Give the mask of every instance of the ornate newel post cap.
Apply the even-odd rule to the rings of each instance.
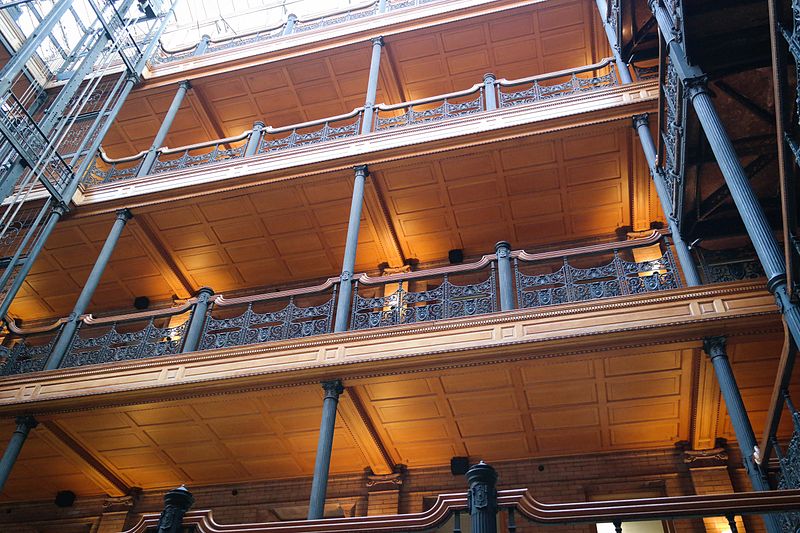
[[[196,294],[196,297],[205,296],[209,297],[214,295],[215,294],[214,290],[210,287],[206,286],[202,286],[204,287],[199,288]]]
[[[467,471],[466,476],[468,482],[470,486],[477,483],[484,483],[493,487],[496,483],[498,479],[498,475],[496,471],[492,466],[487,464],[481,460],[478,464],[474,465]]]
[[[499,253],[501,249],[502,250],[510,251],[511,247],[510,243],[506,241],[500,241],[495,244],[495,251]]]
[[[185,512],[189,510],[194,503],[194,498],[191,492],[183,485],[167,492],[164,496],[165,507],[175,507]]]

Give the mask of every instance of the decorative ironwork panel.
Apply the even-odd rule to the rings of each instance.
[[[117,163],[112,163],[107,170],[104,171],[98,168],[97,163],[100,158],[97,157],[87,173],[81,179],[82,183],[88,185],[114,182],[132,178],[136,176],[141,164],[141,160],[131,166],[120,168]],[[122,163],[126,165],[131,163]]]
[[[451,103],[445,98],[440,105],[434,108],[421,111],[416,111],[413,105],[408,106],[407,110],[403,114],[395,116],[383,118],[380,117],[380,110],[378,110],[376,121],[376,130],[408,126],[427,123],[437,121],[469,115],[480,112],[484,110],[483,97],[482,89],[477,98],[469,101],[457,103]]]
[[[322,127],[318,130],[306,133],[298,133],[296,129],[292,130],[288,136],[276,139],[269,139],[267,135],[261,142],[259,149],[259,153],[263,153],[325,142],[331,140],[350,137],[358,135],[360,131],[361,121],[361,115],[359,115],[353,123],[344,126],[336,127],[331,127],[328,122],[324,123]]]
[[[262,313],[254,312],[252,302],[241,315],[230,318],[219,319],[209,316],[206,321],[203,337],[199,350],[217,349],[319,335],[331,332],[333,312],[336,292],[333,297],[322,304],[308,307],[297,306],[292,298],[284,308],[276,311]]]
[[[680,212],[679,206],[683,193],[683,179],[685,167],[685,156],[687,104],[682,85],[677,71],[670,61],[667,65],[662,88],[664,103],[664,118],[661,133],[664,148],[663,167],[663,176],[667,185],[667,189],[674,212]]]
[[[175,159],[162,159],[166,154],[159,154],[153,167],[152,174],[198,166],[241,158],[245,155],[246,144],[233,148],[226,149],[221,147],[220,144],[216,144],[211,151],[202,154],[194,155],[190,154],[191,150],[184,151],[181,156]]]
[[[761,278],[765,276],[763,269],[752,248],[742,248],[722,250],[707,250],[699,248],[694,248],[698,259],[705,283],[720,283]]]
[[[451,283],[446,274],[440,285],[433,289],[417,292],[410,292],[404,289],[402,281],[395,292],[387,296],[366,298],[358,295],[358,283],[354,284],[354,297],[350,329],[357,330],[405,324],[410,324],[450,318],[454,318],[479,315],[497,311],[495,273],[493,266],[487,280],[474,284],[458,285]]]
[[[130,332],[121,332],[117,331],[118,323],[113,323],[105,333],[92,337],[81,334],[84,332],[89,333],[99,328],[82,329],[76,334],[69,351],[60,367],[73,367],[96,364],[155,357],[179,353],[188,321],[178,326],[170,327],[156,327],[153,318],[141,329]]]
[[[776,442],[775,449],[779,460],[780,470],[780,475],[778,483],[778,489],[796,489],[800,488],[800,414],[795,410],[790,408],[794,431],[785,452],[781,453],[780,448]],[[781,525],[782,531],[789,533],[796,533],[800,528],[800,511],[796,512],[789,512],[778,515],[778,519]]]
[[[609,72],[604,75],[583,78],[574,73],[567,81],[551,85],[544,85],[537,80],[532,81],[530,88],[518,91],[510,92],[499,91],[499,104],[501,108],[533,103],[576,94],[602,88],[618,86],[618,82],[613,63],[609,65]]]
[[[0,372],[3,375],[8,375],[21,374],[40,371],[44,370],[47,361],[60,332],[60,329],[53,334],[47,343],[36,345],[29,345],[26,338],[22,337],[12,348],[0,347],[2,353],[7,359]]]
[[[318,29],[346,22],[363,18],[374,15],[378,13],[378,2],[376,2],[361,11],[349,11],[329,16],[324,16],[307,22],[299,21],[295,24],[293,31],[299,33]]]

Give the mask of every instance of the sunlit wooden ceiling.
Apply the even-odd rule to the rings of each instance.
[[[570,242],[614,239],[619,228],[643,230],[660,217],[640,153],[632,151],[633,131],[626,120],[489,144],[479,147],[423,156],[373,166],[367,184],[355,270],[375,273],[382,262],[394,267],[415,259],[422,265],[445,262],[451,249],[462,249],[470,259],[493,252],[496,241],[509,240],[515,248],[534,250]],[[337,172],[135,209],[91,306],[92,313],[131,308],[134,296],[148,296],[152,302],[168,302],[173,294],[184,299],[205,285],[219,292],[254,291],[289,285],[305,285],[340,273],[352,191],[352,171]],[[68,315],[113,221],[112,213],[63,221],[51,236],[11,311],[27,321]]]
[[[358,473],[372,464],[377,446],[385,449],[388,464],[405,464],[412,468],[446,465],[454,455],[493,462],[541,457],[671,447],[678,441],[691,439],[696,396],[693,390],[702,354],[696,344],[683,343],[496,364],[488,366],[345,381],[346,391],[340,402],[332,464],[332,473]],[[59,414],[44,417],[29,439],[1,496],[5,499],[49,499],[60,489],[83,495],[119,492],[130,486],[162,490],[183,482],[191,486],[308,476],[312,474],[322,398],[318,384],[273,390]],[[730,339],[729,354],[758,435],[761,429],[782,343],[776,337],[749,336]],[[717,436],[734,439],[724,412],[713,429]],[[720,399],[718,389],[708,408],[716,411]],[[0,428],[0,435],[8,436],[12,429],[7,421]]]
[[[464,89],[482,81],[484,73],[492,72],[498,77],[512,79],[590,64],[609,54],[593,3],[576,0],[552,0],[523,8],[390,36],[385,39],[376,103],[397,103]],[[362,43],[192,81],[192,86],[166,140],[168,146],[175,147],[238,134],[252,127],[253,121],[262,120],[273,128],[347,113],[364,104],[372,44],[367,39]],[[104,143],[104,148],[111,157],[124,157],[148,148],[168,108],[176,87],[136,90],[128,99]]]

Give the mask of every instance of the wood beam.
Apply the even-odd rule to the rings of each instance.
[[[696,393],[692,404],[693,422],[691,440],[691,448],[695,450],[704,450],[714,448],[716,443],[721,394],[711,361],[698,347],[693,356],[696,361]]]
[[[373,474],[380,475],[390,474],[394,472],[395,466],[379,437],[361,402],[357,388],[350,386],[345,388],[345,393],[339,397],[338,414],[352,436],[357,446],[361,450],[368,462]]]
[[[405,264],[405,257],[381,193],[374,174],[366,183],[364,199],[366,210],[366,216],[375,232],[376,239],[383,251],[383,256],[391,267],[398,267]]]
[[[146,214],[137,214],[128,225],[129,230],[142,248],[157,267],[159,271],[171,288],[179,298],[187,299],[195,295],[195,289],[174,261],[152,228],[149,218]]]
[[[36,431],[37,435],[78,466],[82,473],[94,482],[110,496],[124,496],[129,494],[132,488],[123,480],[96,458],[77,441],[54,420],[42,421]]]

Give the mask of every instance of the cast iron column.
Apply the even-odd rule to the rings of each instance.
[[[214,294],[213,288],[203,287],[199,289],[196,298],[196,302],[191,312],[183,346],[181,352],[186,353],[196,351],[201,339],[206,319],[206,315],[209,307],[209,300]]]
[[[264,122],[260,121],[255,121],[252,128],[245,150],[245,157],[249,157],[256,154],[262,139],[263,134],[263,130],[265,126]]]
[[[45,370],[58,369],[68,350],[79,324],[80,318],[85,312],[92,298],[120,236],[127,222],[132,217],[132,213],[127,209],[117,210],[115,221],[73,309],[58,338],[46,365]]]
[[[184,515],[191,507],[194,503],[194,497],[183,484],[179,487],[171,490],[164,495],[164,509],[159,518],[157,533],[181,533],[183,530],[182,523]]]
[[[514,296],[510,258],[510,244],[505,241],[501,241],[495,244],[499,282],[501,310],[506,311],[514,309]]]
[[[768,482],[754,461],[753,456],[756,445],[756,439],[748,416],[726,352],[726,337],[719,336],[704,339],[703,348],[712,363],[720,388],[743,458],[743,462],[754,489],[758,491],[766,491],[771,490]],[[781,530],[774,515],[764,515],[763,517],[769,533],[777,533]]]
[[[137,173],[137,177],[148,175],[151,171],[158,154],[158,149],[162,146],[172,124],[190,86],[188,79],[180,82],[178,89],[158,131]]]
[[[355,174],[354,187],[351,204],[341,278],[336,311],[336,315],[334,331],[338,332],[347,330],[347,323],[350,312],[350,308],[352,288],[352,278],[356,255],[360,223],[363,204],[365,181],[369,174],[367,165],[354,166]]]
[[[468,496],[468,506],[471,519],[471,533],[497,533],[497,527],[496,515],[497,511],[497,499],[496,484],[498,476],[494,468],[482,461],[468,469],[466,476],[469,485]]]
[[[7,480],[19,454],[26,439],[31,429],[35,428],[38,424],[34,417],[30,416],[21,416],[16,419],[17,426],[8,444],[0,462],[0,490],[2,490]]]
[[[496,80],[495,75],[491,73],[485,73],[483,80],[484,87],[485,109],[488,111],[497,109],[497,96],[494,85]]]
[[[287,21],[285,25],[283,30],[282,35],[288,35],[293,32],[294,26],[297,20],[297,16],[293,14],[288,14]]]
[[[367,91],[362,126],[362,134],[369,133],[372,129],[372,125],[379,73],[381,54],[381,50],[384,45],[383,37],[377,37],[372,40],[373,45],[370,66]]]
[[[694,259],[680,232],[678,222],[674,215],[667,186],[662,173],[656,163],[657,158],[655,145],[649,127],[649,119],[647,114],[640,114],[633,117],[633,124],[639,138],[657,193],[671,233],[675,250],[688,286],[697,286],[702,284]]]
[[[339,396],[345,390],[340,380],[322,381],[322,386],[325,393],[323,403],[322,417],[320,425],[320,431],[311,491],[308,515],[309,520],[323,518],[328,478],[338,401]]]

